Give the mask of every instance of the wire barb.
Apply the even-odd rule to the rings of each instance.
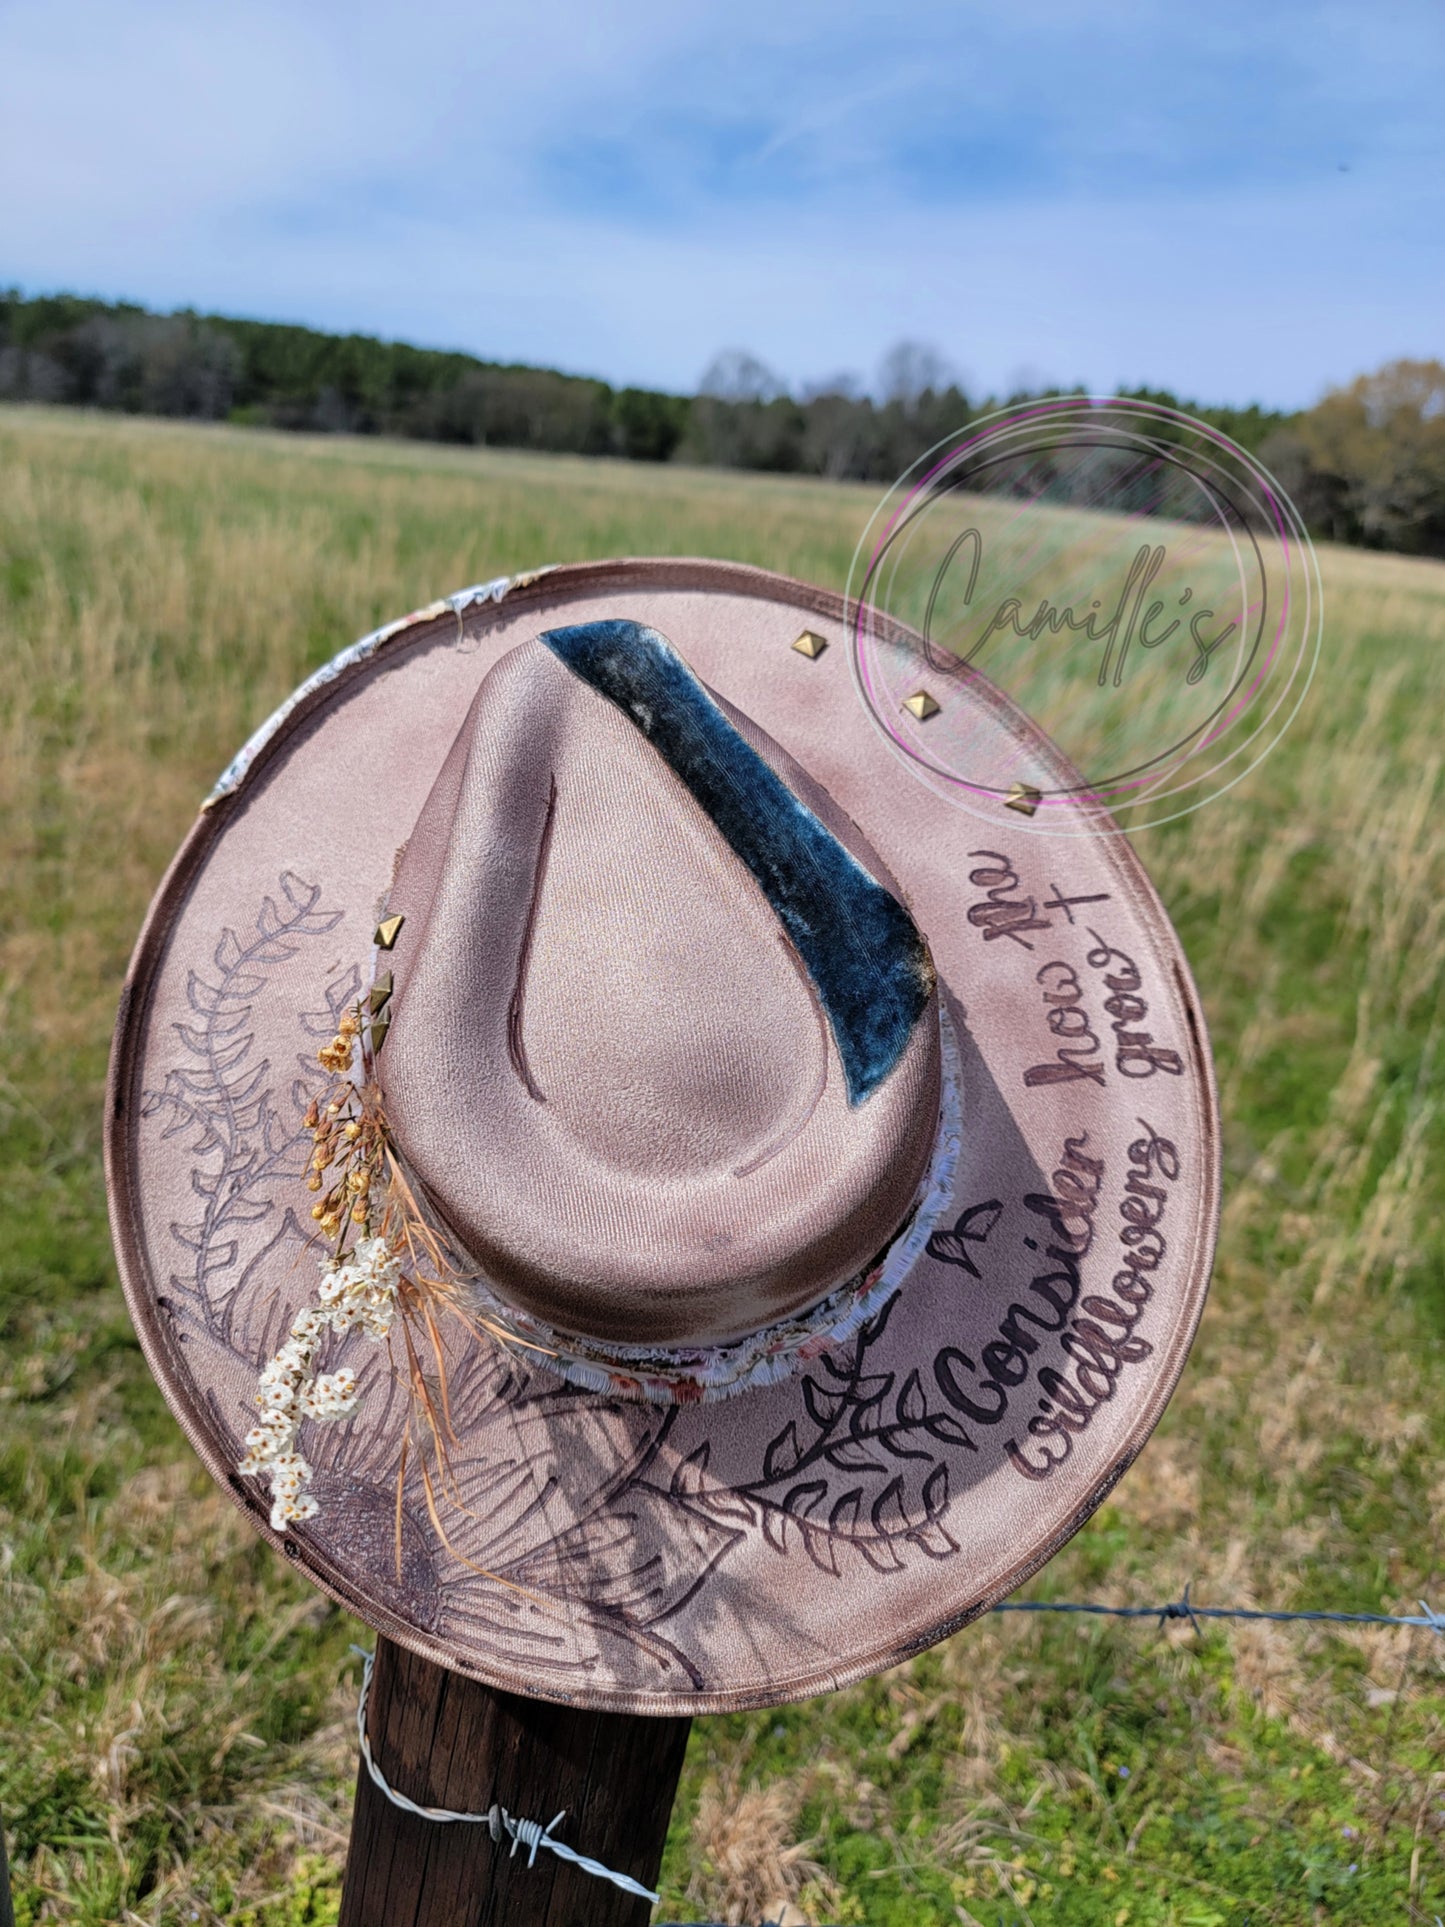
[[[539,1847],[543,1847],[562,1860],[577,1866],[583,1873],[606,1880],[626,1892],[656,1904],[658,1893],[582,1854],[552,1836],[565,1815],[565,1809],[557,1814],[544,1829],[538,1821],[513,1816],[498,1803],[481,1813],[466,1813],[422,1806],[392,1788],[373,1757],[367,1727],[367,1714],[375,1653],[354,1645],[351,1649],[364,1662],[357,1714],[357,1726],[361,1756],[372,1780],[390,1803],[406,1812],[437,1824],[465,1824],[486,1825],[495,1844],[510,1838],[510,1857],[514,1857],[519,1846],[528,1848],[528,1867],[534,1866]]]

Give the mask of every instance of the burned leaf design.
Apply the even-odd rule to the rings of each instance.
[[[274,1208],[273,1185],[298,1179],[305,1165],[299,1113],[293,1122],[284,1118],[272,1102],[269,1059],[255,1057],[254,1001],[268,986],[271,971],[293,957],[304,940],[327,934],[342,921],[343,911],[320,909],[321,888],[285,871],[279,878],[279,898],[265,897],[246,942],[226,927],[213,951],[214,975],[188,972],[187,1001],[193,1019],[173,1026],[192,1062],[169,1070],[160,1089],[143,1094],[141,1116],[162,1119],[162,1139],[186,1134],[196,1161],[189,1183],[201,1206],[200,1217],[171,1223],[171,1235],[191,1256],[188,1275],[173,1274],[170,1283],[212,1333],[226,1343],[224,1301],[241,1281],[222,1284],[238,1262],[246,1229],[267,1219]]]
[[[798,1419],[790,1420],[768,1444],[760,1480],[735,1488],[758,1505],[764,1537],[776,1552],[787,1553],[795,1536],[818,1568],[838,1575],[840,1552],[855,1551],[879,1571],[902,1570],[901,1547],[915,1542],[933,1557],[955,1547],[942,1525],[949,1501],[948,1469],[935,1447],[940,1444],[976,1449],[970,1437],[950,1414],[931,1411],[918,1369],[909,1372],[887,1417],[887,1403],[898,1379],[894,1372],[868,1372],[869,1353],[884,1335],[897,1295],[862,1327],[846,1359],[823,1358],[821,1368],[834,1383],[826,1386],[810,1374],[802,1380],[802,1402],[815,1431],[811,1439],[800,1436]],[[854,1485],[833,1503],[825,1522],[819,1514],[829,1492],[828,1470],[884,1481],[870,1496],[867,1485]],[[771,1490],[786,1480],[793,1481],[780,1497]],[[822,1477],[798,1477],[816,1468]]]
[[[991,1199],[964,1209],[951,1229],[934,1232],[928,1240],[926,1248],[929,1255],[944,1263],[960,1267],[975,1279],[982,1277],[968,1246],[984,1246],[1004,1209],[1000,1200]]]

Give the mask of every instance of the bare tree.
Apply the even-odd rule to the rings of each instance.
[[[850,371],[841,371],[835,374],[805,383],[799,391],[800,400],[806,405],[824,398],[830,399],[837,398],[856,402],[864,396],[865,384],[857,374]]]
[[[926,393],[939,394],[959,383],[957,373],[942,353],[931,344],[907,339],[898,342],[883,356],[879,369],[878,386],[883,401],[900,404],[907,410],[912,410]]]
[[[702,377],[699,393],[709,398],[729,402],[769,402],[786,394],[786,384],[764,363],[749,351],[742,349],[726,349],[716,355]]]

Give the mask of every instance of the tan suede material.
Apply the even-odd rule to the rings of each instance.
[[[407,918],[389,961],[396,985],[379,1074],[400,1149],[444,1219],[493,1285],[554,1328],[624,1343],[707,1344],[744,1335],[814,1303],[867,1265],[903,1222],[931,1152],[939,1111],[939,1030],[931,1003],[897,1068],[863,1105],[850,1106],[835,1044],[806,973],[762,891],[676,776],[632,723],[534,640],[509,653],[487,676],[464,726],[465,760],[450,759],[409,840],[387,908]],[[754,746],[798,793],[804,775],[760,730],[747,729]],[[883,865],[824,797],[818,808],[876,877]]]
[[[1175,936],[1125,838],[1032,836],[1001,803],[992,822],[945,806],[888,748],[854,693],[838,598],[761,572],[698,562],[638,562],[549,571],[493,604],[421,618],[298,704],[232,795],[201,819],[162,886],[133,960],[113,1056],[107,1148],[117,1252],[142,1343],[188,1436],[260,1530],[323,1587],[394,1639],[499,1686],[621,1711],[712,1711],[798,1698],[906,1657],[1010,1592],[1087,1518],[1139,1451],[1174,1386],[1204,1302],[1218,1212],[1218,1124],[1202,1014]],[[896,1298],[835,1357],[723,1404],[657,1409],[577,1391],[538,1362],[458,1338],[451,1373],[457,1491],[447,1551],[429,1518],[413,1452],[395,1513],[406,1406],[383,1352],[354,1336],[333,1350],[359,1371],[365,1395],[354,1419],[303,1433],[323,1513],[282,1540],[268,1530],[264,1489],[234,1474],[258,1370],[315,1286],[298,1096],[316,1084],[314,1051],[370,973],[373,920],[392,887],[439,905],[448,868],[419,819],[456,820],[481,741],[457,737],[488,671],[544,628],[621,615],[655,626],[777,758],[792,758],[897,885],[928,939],[962,1048],[964,1141],[953,1206]],[[563,830],[571,780],[616,732],[557,698],[559,868],[544,890],[522,1029],[538,1102],[497,1053],[518,959],[450,937],[435,973],[410,923],[397,950],[398,1011],[385,1074],[413,1156],[478,1219],[526,1194],[503,1250],[523,1288],[561,1277],[575,1299],[653,1316],[671,1284],[743,1303],[781,1302],[786,1226],[862,1222],[889,1183],[878,1146],[821,1122],[782,1189],[734,1231],[757,1256],[745,1288],[729,1267],[670,1272],[665,1217],[650,1199],[598,1264],[579,1258],[619,1170],[681,1192],[695,1232],[706,1187],[792,1113],[820,1058],[817,1026],[776,931],[675,794],[660,792],[621,740],[596,800]],[[513,752],[476,793],[514,828],[516,875],[470,878],[452,932],[516,921],[547,785]],[[979,678],[957,697],[973,707],[971,772],[1058,786],[1073,779],[1055,750]],[[487,1172],[470,1171],[445,1126],[496,1097],[530,1120],[559,1107],[556,1186],[527,1169],[496,1184],[514,1134],[489,1123]],[[597,1024],[621,929],[652,933],[623,976],[635,1021],[655,1013],[641,1062]],[[903,1167],[933,1070],[918,1064],[890,1123]],[[481,1006],[461,1029],[442,1013],[447,975]],[[831,644],[812,662],[789,648],[804,625]],[[430,1051],[440,1065],[431,1107],[414,1072]],[[646,1290],[622,1263],[636,1221]],[[667,1063],[687,1067],[687,1091],[662,1089]]]

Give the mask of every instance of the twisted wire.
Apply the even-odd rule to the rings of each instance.
[[[659,1895],[628,1876],[612,1870],[553,1837],[553,1831],[565,1816],[565,1808],[544,1827],[537,1821],[515,1816],[497,1802],[483,1813],[466,1813],[420,1805],[392,1787],[374,1759],[367,1730],[367,1714],[375,1653],[355,1646],[351,1649],[364,1662],[357,1714],[357,1726],[361,1755],[371,1779],[390,1803],[412,1815],[434,1823],[486,1825],[495,1844],[511,1840],[510,1855],[514,1857],[519,1847],[527,1849],[529,1867],[535,1864],[538,1848],[543,1848],[589,1875],[606,1880],[626,1892],[655,1903]]]
[[[1418,1615],[1318,1610],[1275,1610],[1200,1606],[1192,1603],[1188,1584],[1179,1600],[1159,1605],[1120,1606],[1094,1602],[1005,1601],[991,1609],[996,1613],[1021,1612],[1108,1616],[1126,1619],[1155,1618],[1161,1627],[1170,1620],[1189,1620],[1198,1632],[1201,1620],[1244,1620],[1286,1622],[1297,1621],[1348,1624],[1399,1625],[1445,1633],[1445,1613],[1436,1612],[1422,1599]]]

